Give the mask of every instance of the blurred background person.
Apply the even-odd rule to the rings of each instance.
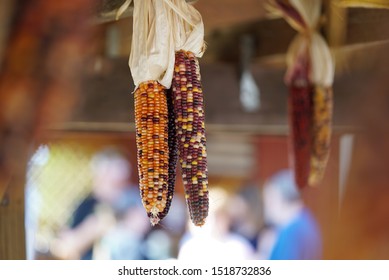
[[[94,248],[94,258],[97,259],[124,260],[141,260],[148,259],[145,248],[146,237],[148,232],[150,231],[150,224],[144,211],[139,195],[136,195],[131,198],[129,207],[123,211],[116,212],[116,224],[105,234]]]
[[[116,225],[116,216],[121,213],[126,213],[127,209],[131,205],[131,201],[134,197],[139,198],[139,192],[134,188],[129,188],[129,179],[131,168],[129,161],[117,150],[113,148],[106,148],[94,156],[91,161],[92,181],[93,186],[92,193],[83,200],[74,212],[69,228],[62,230],[59,234],[57,240],[53,243],[52,252],[56,257],[63,259],[93,259],[94,255],[93,247],[107,232]]]
[[[268,259],[295,259],[299,260],[322,259],[322,240],[320,231],[317,222],[307,207],[305,207],[295,183],[292,171],[288,170],[282,170],[271,177],[265,185],[263,192],[265,221],[272,226],[267,228],[266,232],[263,233],[260,246],[269,252]]]
[[[254,255],[254,249],[246,239],[230,230],[231,220],[227,210],[230,205],[230,200],[228,195],[223,189],[210,189],[210,206],[209,213],[205,225],[201,227],[196,227],[188,220],[188,231],[184,236],[179,250],[178,259],[185,260],[244,260],[253,259]]]
[[[263,208],[261,204],[260,195],[260,189],[254,182],[250,182],[243,185],[240,190],[236,193],[232,194],[229,200],[229,206],[227,209],[229,216],[231,220],[231,231],[245,238],[252,245],[255,250],[257,250],[257,244],[259,231],[263,223]]]
[[[174,242],[173,237],[169,231],[163,228],[161,229],[157,228],[153,228],[153,230],[148,234],[146,239],[144,243],[144,253],[148,260],[163,260],[172,259],[176,256],[173,257]]]

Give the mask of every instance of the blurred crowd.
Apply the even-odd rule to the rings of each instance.
[[[93,191],[80,202],[66,226],[59,230],[50,245],[50,257],[57,259],[84,259],[143,260],[179,259],[186,260],[241,260],[264,259],[322,259],[322,243],[320,230],[312,214],[305,206],[294,183],[292,172],[288,170],[281,170],[268,179],[262,188],[252,183],[239,188],[238,192],[228,192],[222,188],[210,186],[210,209],[206,224],[201,227],[194,227],[188,218],[184,197],[175,195],[169,215],[158,225],[152,228],[142,206],[138,186],[130,185],[131,164],[117,149],[108,148],[96,154],[91,161]]]

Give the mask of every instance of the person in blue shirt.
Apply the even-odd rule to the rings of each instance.
[[[298,190],[294,182],[293,172],[289,170],[282,170],[271,177],[265,185],[263,192],[265,220],[274,227],[276,233],[273,247],[270,251],[268,258],[274,260],[301,260],[322,259],[322,240],[319,227],[315,219],[308,208],[305,207]]]

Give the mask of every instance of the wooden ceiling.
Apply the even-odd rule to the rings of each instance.
[[[239,59],[239,48],[240,38],[244,35],[251,35],[256,45],[254,56],[258,58],[275,55],[284,54],[295,32],[282,18],[275,17],[266,10],[268,0],[198,0],[194,5],[202,15],[205,27],[208,49],[204,57],[204,61],[213,61],[234,62]],[[354,44],[374,42],[389,39],[389,9],[344,8],[338,5],[336,0],[325,0],[323,6],[323,11],[321,31],[332,47],[337,48]],[[129,55],[132,29],[131,11],[124,14],[118,22],[113,19],[117,9],[124,0],[101,0],[103,8],[96,22],[100,23],[108,30],[116,27],[120,34],[119,43],[121,47],[120,55],[125,57]]]
[[[281,18],[273,17],[266,12],[266,0],[199,0],[194,4],[203,16],[206,32],[207,50],[201,61],[201,67],[205,96],[207,119],[209,131],[234,131],[265,134],[287,134],[287,89],[282,81],[285,70],[285,53],[296,32]],[[127,12],[117,21],[113,20],[116,10],[125,0],[101,0],[102,7],[98,16],[94,21],[96,28],[100,30],[101,37],[94,46],[97,50],[96,58],[88,66],[88,73],[84,85],[83,102],[79,103],[71,122],[57,127],[61,129],[129,131],[133,130],[133,100],[131,94],[134,88],[127,62],[131,44],[132,22],[131,12]],[[389,52],[389,10],[356,8],[346,9],[336,5],[336,1],[324,1],[321,33],[328,40],[336,60],[336,77],[334,86],[335,98],[335,111],[334,116],[335,124],[339,130],[354,124],[356,110],[343,110],[353,105],[356,98],[365,94],[382,56]],[[255,112],[249,113],[244,111],[239,101],[239,75],[240,43],[242,36],[248,35],[253,38],[255,45],[251,68],[254,78],[260,88],[261,108]]]

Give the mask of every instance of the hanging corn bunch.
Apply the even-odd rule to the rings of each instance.
[[[321,7],[321,0],[273,0],[272,4],[275,11],[281,13],[285,18],[299,33],[291,44],[287,54],[287,62],[288,68],[285,80],[289,88],[288,104],[289,112],[289,121],[291,129],[290,138],[292,151],[291,156],[292,165],[294,169],[296,183],[301,189],[307,185],[314,186],[321,182],[328,159],[330,148],[332,113],[333,102],[332,97],[332,87],[334,72],[333,61],[327,45],[321,35],[315,31],[319,19]]]
[[[140,190],[142,201],[152,224],[156,224],[167,215],[173,198],[176,175],[176,164],[179,156],[185,190],[186,198],[191,218],[195,225],[203,225],[208,213],[208,186],[206,148],[203,99],[200,75],[198,62],[196,57],[201,57],[204,51],[204,31],[201,15],[190,5],[184,0],[134,0],[133,37],[131,53],[129,63],[136,87],[135,94],[135,118]],[[118,16],[131,4],[133,0],[127,0],[118,11]],[[171,28],[161,28],[167,26]]]

